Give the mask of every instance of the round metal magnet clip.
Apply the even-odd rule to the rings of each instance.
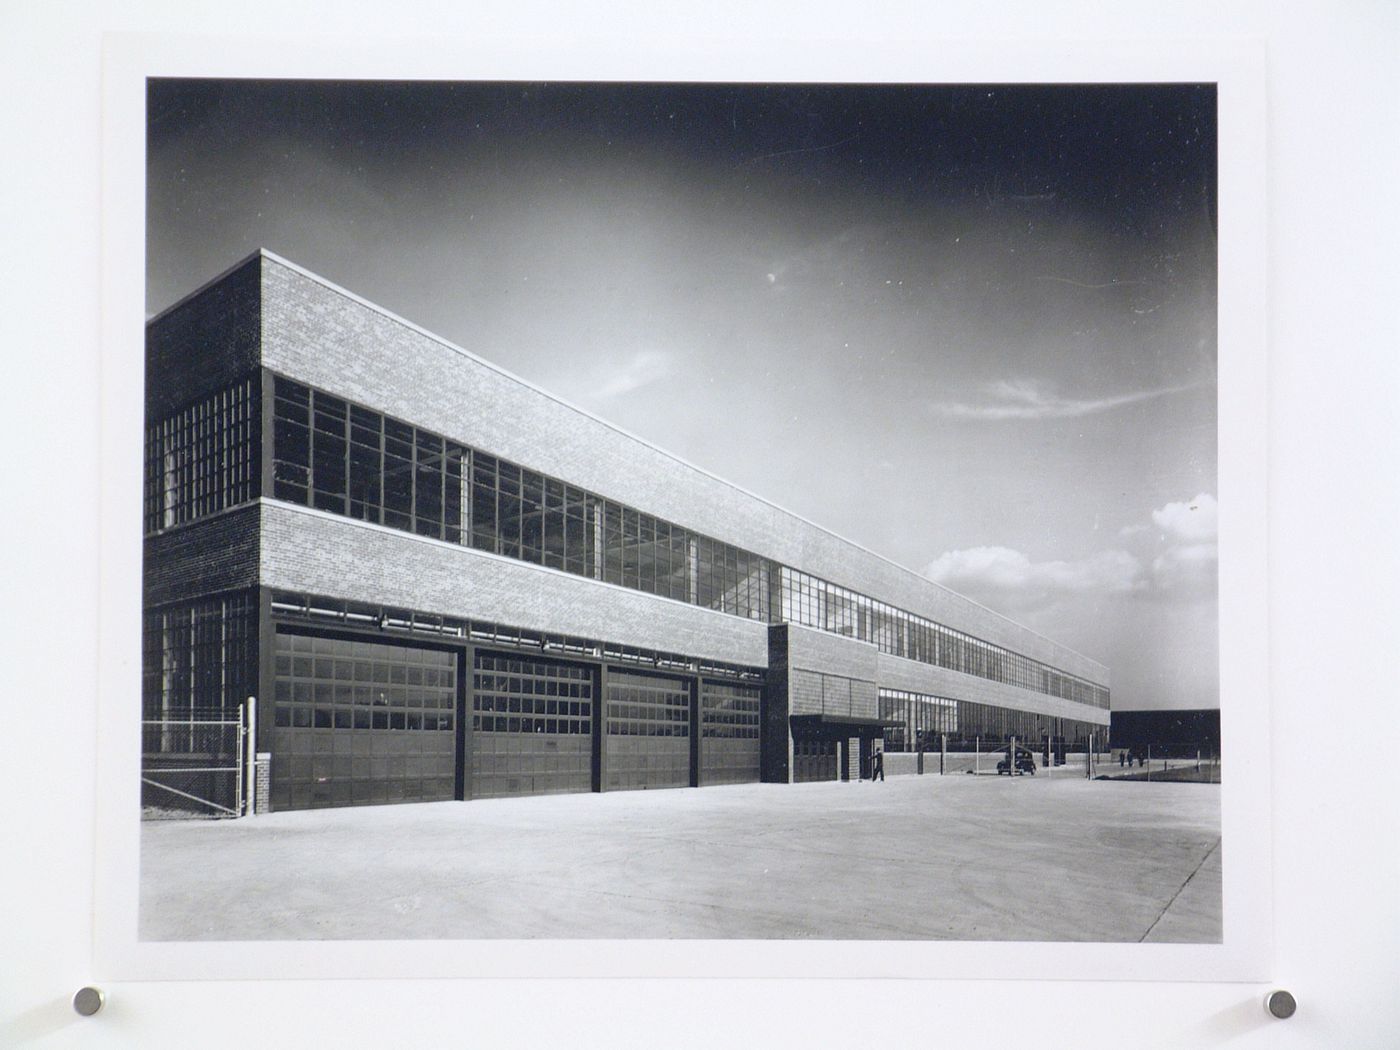
[[[80,1016],[87,1017],[95,1015],[103,1006],[105,1002],[105,993],[96,987],[86,986],[77,991],[73,998],[73,1008]]]
[[[1286,990],[1276,990],[1269,993],[1264,1004],[1269,1014],[1278,1019],[1288,1019],[1296,1012],[1297,1005],[1294,996]]]

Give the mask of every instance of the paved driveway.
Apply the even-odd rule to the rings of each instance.
[[[1221,934],[1219,786],[1094,782],[1066,777],[900,776],[884,782],[745,786],[391,806],[276,814],[238,821],[153,823],[142,826],[141,937],[153,940],[488,938],[771,938],[1219,942]]]

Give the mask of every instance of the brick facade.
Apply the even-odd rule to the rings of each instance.
[[[256,504],[249,504],[145,538],[143,554],[144,604],[153,605],[232,590],[257,587],[259,580],[259,511]]]
[[[262,274],[262,349],[264,366],[372,408],[686,526],[959,629],[1087,679],[1106,685],[1108,671],[1102,666],[920,576],[657,449],[513,377],[494,366],[274,256],[264,254]]]
[[[877,686],[874,681],[856,679],[795,668],[789,668],[789,702],[792,715],[818,714],[835,717],[875,718],[878,710]]]
[[[788,627],[789,662],[792,666],[852,678],[874,681],[876,676],[878,649],[874,644],[790,623]]]
[[[261,580],[268,586],[334,597],[365,598],[440,614],[491,620],[522,628],[600,638],[615,643],[684,654],[724,662],[761,666],[767,662],[766,624],[482,552],[320,512],[268,501],[262,505]]]
[[[255,787],[254,810],[255,814],[259,815],[271,812],[271,763],[272,757],[270,752],[258,752],[254,763],[255,775]]]
[[[261,351],[261,284],[264,257],[258,254],[159,315],[146,328],[146,419],[159,419],[206,395],[226,387],[258,368]]]

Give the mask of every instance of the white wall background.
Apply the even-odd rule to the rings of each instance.
[[[67,3],[62,10],[9,4],[0,19],[5,160],[0,228],[6,232],[1,389],[7,534],[0,736],[0,1045],[55,1047],[386,1046],[827,1046],[842,1040],[964,1045],[1007,1039],[1050,1047],[1392,1047],[1400,1043],[1400,876],[1392,744],[1335,765],[1319,747],[1319,730],[1393,734],[1397,605],[1397,453],[1400,353],[1397,187],[1400,183],[1400,8],[1387,0],[1286,5],[1214,1],[1167,4],[1006,0],[926,13],[927,4],[789,4],[756,16],[743,4],[617,4],[595,18],[557,5],[351,2],[298,7],[267,0],[236,3]],[[1270,165],[1270,433],[1273,725],[1274,804],[1276,985],[1295,992],[1301,1009],[1290,1022],[1269,1021],[1260,1005],[1265,986],[1230,984],[858,981],[274,982],[116,985],[97,1019],[77,1019],[67,1001],[90,978],[96,685],[100,37],[114,31],[487,37],[512,51],[545,39],[625,54],[637,32],[706,39],[769,37],[776,42],[965,37],[1116,39],[1258,38],[1268,45]]]

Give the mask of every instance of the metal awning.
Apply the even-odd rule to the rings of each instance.
[[[904,725],[903,720],[871,718],[847,715],[823,714],[806,714],[790,716],[791,722],[800,725],[846,726],[858,728],[881,729],[888,727]]]

